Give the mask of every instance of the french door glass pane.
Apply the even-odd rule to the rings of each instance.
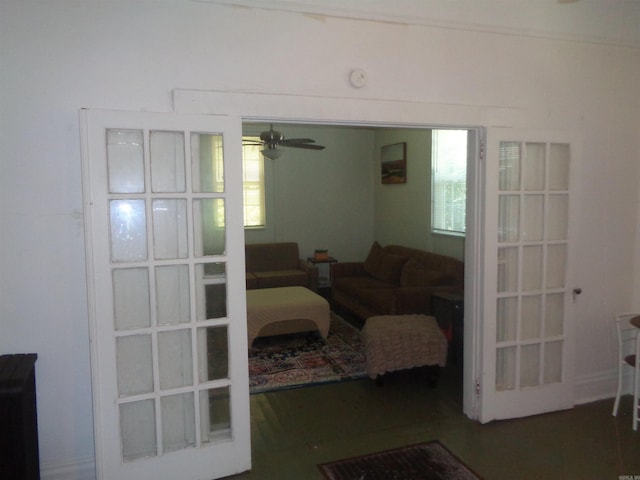
[[[123,460],[128,461],[157,455],[157,444],[155,424],[155,402],[150,399],[120,405],[120,424]]]
[[[201,427],[201,434],[203,443],[210,442],[222,438],[230,438],[231,432],[230,387],[222,387],[200,391]]]
[[[552,194],[554,195],[549,195],[548,200],[549,203],[547,217],[547,240],[567,240],[568,210],[568,195],[564,194]]]
[[[520,387],[531,387],[539,385],[540,381],[540,344],[533,344],[531,345],[523,345],[521,348],[520,375]]]
[[[517,195],[502,195],[499,197],[498,238],[498,242],[514,242],[518,240],[519,236],[520,204],[520,197]]]
[[[185,192],[186,187],[185,178],[185,142],[183,132],[157,131],[150,131],[151,176],[152,190],[155,194],[159,192],[166,193]]]
[[[124,200],[111,200],[109,203],[110,210],[111,258],[113,262],[129,262],[146,260],[147,256],[147,246],[145,200],[140,199],[128,199]]]
[[[518,190],[520,187],[521,150],[521,144],[518,142],[501,142],[499,153],[499,190],[504,191]]]
[[[542,297],[538,295],[526,296],[522,297],[521,327],[520,332],[520,340],[528,340],[540,338],[541,328]]]
[[[144,147],[143,132],[139,130],[124,130],[110,129],[106,131],[108,181],[110,193],[141,193],[145,191],[144,174]]]
[[[125,336],[116,338],[116,354],[118,393],[121,397],[152,392],[154,388],[152,358],[152,346],[151,335],[143,334]]]
[[[197,320],[201,321],[209,319],[222,318],[227,316],[227,295],[225,265],[224,263],[212,263],[210,264],[198,264],[195,269]]]
[[[162,428],[163,449],[165,453],[195,446],[196,442],[195,415],[194,396],[192,391],[185,393],[172,395],[161,398]]]
[[[496,391],[513,390],[516,384],[516,347],[498,347],[496,353]]]
[[[153,209],[154,255],[156,259],[169,259],[186,258],[188,254],[187,225],[187,207],[186,200],[182,199],[157,199],[152,202]]]
[[[200,367],[199,378],[200,383],[216,380],[228,378],[229,374],[228,327],[226,326],[199,328],[198,333],[200,350],[199,351],[200,358],[199,363]]]
[[[224,173],[223,150],[223,136],[218,134],[191,133],[191,149],[192,175],[193,191],[200,193],[219,193],[224,192]]]
[[[554,293],[546,296],[545,317],[545,337],[547,338],[561,336],[564,332],[564,293]]]
[[[545,343],[544,375],[543,380],[545,384],[561,382],[562,380],[562,360],[563,342],[559,341],[555,342],[551,342]]]
[[[539,290],[542,288],[543,262],[543,250],[542,246],[526,246],[522,248],[522,290],[525,291]]]
[[[170,265],[168,266],[159,266],[155,268],[156,282],[156,299],[157,321],[158,325],[175,325],[190,322],[189,270],[187,265]]]
[[[517,297],[507,297],[498,299],[497,312],[497,334],[496,341],[499,342],[513,341],[516,339],[517,331],[518,307],[518,301]]]
[[[522,228],[522,240],[526,242],[539,241],[543,239],[544,211],[544,195],[524,195],[524,202]]]
[[[191,329],[181,329],[181,330],[162,332],[158,332],[158,356],[160,387],[162,389],[168,389],[191,385],[193,385],[193,363],[191,339]]]
[[[194,201],[195,252],[196,256],[206,256],[223,255],[225,251],[225,239],[226,235],[225,222],[225,208],[224,199],[220,198],[213,199],[202,199]]]
[[[565,287],[565,279],[567,264],[567,244],[558,244],[556,245],[549,245],[547,248],[547,258],[546,281],[546,288],[550,289],[561,288]]]
[[[546,144],[542,143],[526,143],[526,161],[523,162],[523,183],[524,189],[529,191],[534,190],[543,190],[545,186],[545,152]]]
[[[550,147],[549,164],[549,190],[569,190],[570,155],[570,146],[566,144],[551,143]]]
[[[126,330],[149,327],[151,320],[150,309],[149,286],[149,277],[147,268],[132,268],[124,269],[114,269],[112,273],[112,278],[114,301],[114,318],[116,330]]]
[[[504,247],[498,249],[498,292],[515,292],[518,288],[518,247]]]

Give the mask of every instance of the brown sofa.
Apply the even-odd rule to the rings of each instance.
[[[368,255],[364,262],[345,262],[332,264],[332,288],[331,293],[332,305],[339,310],[344,309],[364,320],[375,315],[431,314],[431,294],[437,291],[446,292],[463,292],[464,272],[464,263],[451,257],[411,248],[395,245],[381,246],[375,241]]]
[[[314,291],[318,291],[318,269],[299,258],[298,244],[294,242],[250,244],[245,245],[246,277],[246,289],[269,288],[291,286],[304,286]]]

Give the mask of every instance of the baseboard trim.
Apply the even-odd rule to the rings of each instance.
[[[576,377],[575,382],[575,404],[577,405],[589,403],[606,399],[614,399],[617,385],[617,369],[610,370]]]
[[[57,463],[41,464],[41,480],[96,480],[95,460],[92,456],[87,458],[79,459],[63,463]]]

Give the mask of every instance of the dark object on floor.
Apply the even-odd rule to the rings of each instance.
[[[319,465],[319,469],[328,480],[458,480],[477,480],[481,478],[437,440],[414,445]]]

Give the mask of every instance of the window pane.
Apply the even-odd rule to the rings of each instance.
[[[257,145],[243,145],[243,183],[244,227],[256,227],[266,225],[265,212],[265,193],[264,170],[264,158],[260,152],[261,146]],[[243,137],[243,141],[260,141],[259,137]]]
[[[466,175],[467,153],[467,140],[468,132],[464,130],[432,130],[432,231],[445,232],[465,233],[466,204]]]

